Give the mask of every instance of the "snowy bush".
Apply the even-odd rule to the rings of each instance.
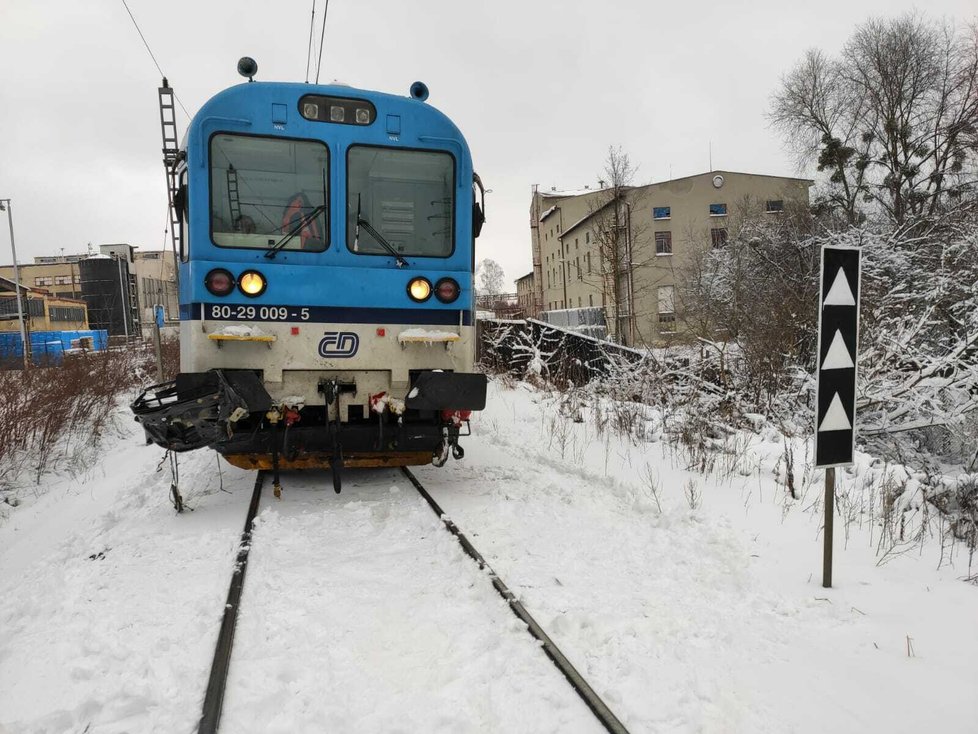
[[[0,509],[5,504],[15,504],[26,486],[39,484],[45,474],[52,471],[77,471],[85,468],[112,427],[113,413],[134,388],[145,384],[151,371],[151,357],[144,349],[93,353],[66,357],[62,365],[25,370],[0,371]]]

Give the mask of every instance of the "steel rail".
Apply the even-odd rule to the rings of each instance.
[[[261,492],[266,471],[259,471],[255,483],[250,505],[239,545],[238,554],[230,583],[221,626],[218,637],[203,705],[202,714],[197,731],[201,734],[216,734],[220,723],[236,624],[251,545],[251,535],[253,523],[260,503]]]
[[[487,572],[494,588],[507,603],[512,612],[527,625],[528,631],[541,643],[545,653],[564,676],[596,717],[610,734],[629,734],[626,728],[561,651],[470,542],[427,491],[412,472],[405,466],[401,470],[449,531],[454,535],[465,552],[478,564],[479,568]]]

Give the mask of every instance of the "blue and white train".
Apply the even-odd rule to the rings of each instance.
[[[172,170],[173,203],[179,219],[180,327],[181,371],[175,381],[147,389],[132,407],[153,442],[177,452],[210,446],[238,467],[275,470],[287,468],[331,467],[338,492],[342,467],[443,464],[450,454],[462,458],[459,436],[467,433],[469,412],[485,408],[486,376],[473,372],[475,341],[473,280],[474,243],[484,220],[484,193],[464,138],[449,118],[425,102],[429,90],[418,81],[404,97],[344,86],[248,81],[214,95],[193,118]]]

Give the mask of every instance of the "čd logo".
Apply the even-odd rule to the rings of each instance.
[[[320,356],[326,358],[348,358],[353,356],[357,353],[359,346],[359,338],[357,334],[352,332],[343,332],[327,331],[319,344],[318,351]]]

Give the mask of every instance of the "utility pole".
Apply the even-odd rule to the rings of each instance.
[[[30,361],[29,346],[25,324],[18,265],[15,246],[14,231],[12,221],[12,209],[11,199],[0,199],[0,211],[7,210],[13,263],[14,279],[17,303],[20,332],[22,340],[24,369],[29,369]]]
[[[117,261],[118,267],[121,299],[122,315],[124,330],[126,341],[128,344],[129,338],[128,312],[129,308],[126,284],[124,280],[122,265],[122,257],[120,253]]]

